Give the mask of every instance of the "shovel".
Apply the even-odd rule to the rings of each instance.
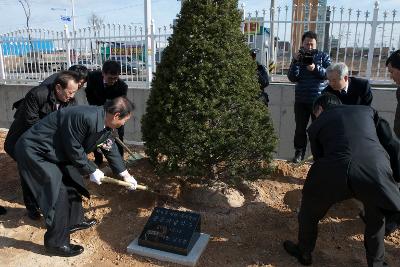
[[[100,178],[101,182],[107,183],[114,184],[126,187],[131,187],[132,185],[131,183],[120,180],[113,178],[105,176],[106,177]],[[142,190],[153,193],[161,197],[165,198],[169,198],[170,197],[166,195],[161,193],[159,190],[154,190],[147,187],[148,186],[138,184],[136,188],[138,190]]]
[[[115,184],[127,187],[131,187],[132,185],[131,183],[124,181],[109,177],[105,176],[106,177],[100,178],[101,182]],[[148,187],[144,185],[140,185],[138,184],[136,188],[136,189],[141,190],[151,191]]]
[[[119,137],[115,136],[114,137],[117,143],[121,145],[125,151],[126,150],[130,155],[130,159],[129,157],[126,161],[128,162],[132,162],[140,159],[144,157],[140,155],[140,154],[132,152],[129,148]]]

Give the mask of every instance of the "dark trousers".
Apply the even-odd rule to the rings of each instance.
[[[311,117],[312,121],[315,120],[315,116],[314,116],[312,108],[312,104],[304,103],[298,103],[296,102],[294,106],[295,119],[296,127],[295,129],[294,144],[295,149],[298,150],[305,151],[307,146],[307,135],[306,131],[307,127],[310,117]]]
[[[47,231],[44,237],[44,242],[45,246],[58,247],[68,245],[70,244],[70,234],[69,230],[71,226],[82,223],[84,216],[82,204],[82,198],[79,192],[67,181],[63,180],[60,189],[57,201],[55,207],[55,213],[52,225],[46,225]]]
[[[101,164],[103,161],[103,154],[100,152],[96,150],[92,153],[94,153],[95,161],[95,163]],[[117,129],[119,138],[122,142],[123,141],[124,133],[124,125]],[[122,146],[117,142],[116,144],[118,148],[119,152],[123,158],[124,152],[124,150]]]
[[[38,209],[38,206],[34,197],[33,194],[23,178],[22,177],[20,172],[19,172],[21,187],[22,189],[23,199],[26,209],[29,210],[33,211]],[[11,135],[7,135],[6,139],[4,143],[4,149],[11,158],[16,161],[14,148],[15,148],[16,143],[20,135],[18,134],[15,134]]]
[[[400,138],[400,104],[398,103],[396,107],[395,117],[394,122],[394,130],[393,128],[395,135],[396,133],[397,138]]]
[[[299,224],[298,244],[301,251],[306,253],[310,253],[314,250],[318,233],[318,223],[326,214],[329,209],[336,201],[331,201],[309,196],[303,194],[303,196],[300,211],[298,216]],[[383,213],[378,207],[374,206],[368,203],[363,203],[365,208],[365,221],[366,225],[364,235],[364,244],[366,251],[366,255],[368,266],[373,267],[384,266],[384,237],[385,221]]]
[[[25,179],[22,178],[21,173],[20,174],[20,178],[23,196],[23,199],[26,209],[30,211],[34,211],[38,209],[38,205],[32,192],[27,184],[26,185]]]

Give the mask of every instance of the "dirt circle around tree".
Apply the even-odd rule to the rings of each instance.
[[[16,163],[4,152],[3,145],[6,132],[0,130],[0,177],[2,182],[0,188],[0,205],[7,207],[8,213],[0,217],[0,266],[177,266],[177,265],[126,253],[126,248],[141,232],[154,207],[158,206],[185,211],[200,212],[202,221],[201,230],[211,235],[210,241],[197,266],[299,266],[294,258],[288,256],[281,246],[285,239],[295,240],[297,235],[297,215],[301,197],[301,191],[310,164],[297,165],[280,160],[273,161],[277,170],[263,179],[247,182],[235,189],[217,187],[209,189],[200,185],[184,183],[181,177],[167,177],[162,180],[157,176],[146,158],[137,161],[130,167],[130,171],[139,182],[157,190],[156,192],[140,191],[130,191],[117,185],[105,184],[98,186],[87,181],[88,188],[92,195],[90,199],[84,199],[85,216],[89,218],[96,218],[100,224],[90,229],[71,234],[71,242],[83,245],[85,249],[83,254],[71,258],[51,257],[46,255],[43,246],[43,237],[45,230],[43,219],[39,221],[33,221],[28,218],[24,208]],[[317,244],[313,257],[313,266],[366,266],[363,238],[364,225],[358,215],[359,207],[352,199],[334,206],[320,223]],[[400,266],[400,231],[398,230],[385,239],[386,260],[390,266]]]

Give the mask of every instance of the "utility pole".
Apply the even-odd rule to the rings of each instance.
[[[146,74],[147,88],[150,89],[153,75],[153,67],[152,65],[153,53],[155,53],[154,49],[152,46],[153,43],[152,40],[154,37],[152,34],[152,26],[151,19],[152,13],[151,4],[151,0],[144,0],[145,16],[145,40],[146,55],[145,53],[146,59],[146,64],[147,70]]]
[[[76,26],[75,23],[75,15],[74,4],[74,0],[71,0],[72,8],[72,23],[73,31],[74,33],[76,28],[74,27]]]
[[[0,45],[0,82],[5,80],[5,67],[4,63],[3,50],[1,42]]]
[[[275,0],[271,0],[270,7],[270,47],[269,60],[268,64],[269,64],[274,61],[275,61],[275,44],[274,29],[275,11]]]
[[[376,33],[378,26],[378,20],[379,4],[379,0],[374,3],[375,6],[373,14],[373,19],[371,25],[371,36],[369,45],[368,56],[367,64],[366,77],[368,79],[372,78],[371,77],[373,62],[374,51],[375,43]]]

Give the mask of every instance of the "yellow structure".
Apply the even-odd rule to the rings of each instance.
[[[292,17],[292,21],[293,21],[291,30],[292,40],[292,46],[293,52],[297,52],[301,44],[301,38],[304,32],[309,31],[313,31],[317,33],[320,38],[322,34],[321,29],[323,26],[322,24],[318,26],[316,22],[325,20],[324,16],[326,8],[326,0],[293,0]]]

